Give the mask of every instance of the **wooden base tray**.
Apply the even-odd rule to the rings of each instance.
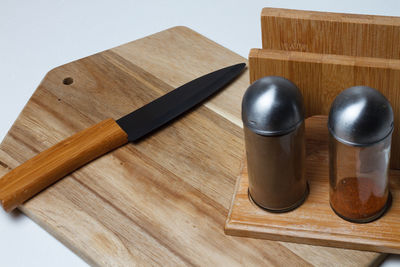
[[[306,120],[307,155],[306,160],[306,173],[310,188],[310,193],[303,205],[293,211],[285,213],[270,213],[260,208],[251,202],[248,197],[248,175],[245,158],[243,165],[242,172],[237,182],[236,189],[225,226],[225,233],[229,235],[275,240],[343,248],[400,254],[400,204],[398,200],[400,196],[400,170],[390,170],[390,188],[393,198],[392,205],[385,215],[376,221],[365,224],[357,224],[343,220],[334,213],[329,204],[328,163],[328,145],[327,116],[315,116]]]

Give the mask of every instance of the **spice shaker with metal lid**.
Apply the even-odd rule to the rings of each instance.
[[[357,86],[345,90],[338,95],[332,104],[328,120],[328,128],[330,133],[329,142],[329,154],[330,204],[333,210],[341,217],[349,221],[363,223],[372,221],[380,217],[390,204],[390,194],[388,188],[388,172],[391,142],[391,137],[393,129],[393,112],[390,103],[381,93],[374,89],[364,86]]]
[[[302,204],[308,192],[308,188],[305,176],[304,166],[305,156],[304,123],[304,111],[303,98],[298,88],[290,81],[281,77],[271,76],[259,79],[248,88],[243,98],[242,105],[242,110],[249,181],[249,198],[259,206],[269,211],[276,212],[283,212],[291,210]]]

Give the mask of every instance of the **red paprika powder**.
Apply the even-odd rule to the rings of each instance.
[[[370,222],[384,214],[390,204],[390,195],[388,187],[388,172],[390,157],[391,137],[393,129],[393,112],[389,102],[382,94],[375,89],[363,86],[357,86],[345,90],[338,95],[331,106],[328,121],[328,128],[330,133],[329,146],[329,159],[330,203],[333,210],[341,217],[349,221],[361,223]]]

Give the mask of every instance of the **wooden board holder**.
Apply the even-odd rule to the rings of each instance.
[[[243,159],[243,170],[237,182],[236,189],[232,204],[225,226],[225,233],[231,235],[284,241],[334,247],[390,253],[400,253],[400,202],[395,200],[400,199],[400,170],[390,170],[390,190],[394,200],[391,206],[384,216],[373,222],[365,224],[357,224],[346,221],[336,215],[330,207],[329,203],[328,162],[328,131],[326,126],[327,116],[316,116],[306,119],[306,174],[310,187],[310,193],[303,205],[293,211],[285,213],[269,213],[248,200],[248,181],[246,159]]]
[[[261,15],[262,39],[262,49],[268,49],[307,52],[326,54],[333,54],[364,57],[384,58],[391,59],[400,59],[400,17],[335,13],[272,8],[263,8]]]
[[[300,89],[304,97],[307,120],[306,126],[307,146],[306,173],[310,186],[310,194],[303,205],[291,212],[278,214],[268,212],[251,203],[248,197],[248,182],[246,160],[243,159],[244,167],[237,184],[236,190],[225,226],[225,233],[232,235],[285,241],[380,252],[400,253],[400,204],[397,200],[400,196],[400,139],[399,131],[400,123],[400,45],[400,18],[291,10],[284,9],[264,8],[261,17],[263,49],[251,49],[249,56],[250,83],[265,76],[282,76],[294,82]],[[329,206],[328,156],[326,116],[310,117],[317,115],[328,115],[331,104],[336,96],[343,90],[356,85],[364,85],[372,87],[382,92],[392,104],[395,117],[391,156],[390,187],[393,198],[393,205],[386,214],[377,221],[366,224],[358,224],[347,222],[336,215]]]
[[[302,91],[305,101],[307,116],[322,115],[327,115],[331,104],[336,96],[344,89],[358,85],[366,85],[381,91],[388,99],[392,105],[395,117],[395,128],[392,141],[391,168],[400,169],[400,137],[399,133],[400,123],[400,45],[400,17],[391,17],[347,14],[268,8],[264,8],[261,15],[263,49],[252,49],[249,55],[250,83],[262,77],[273,75],[282,76],[294,82]]]

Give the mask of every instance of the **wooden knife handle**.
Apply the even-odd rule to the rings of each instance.
[[[0,199],[2,206],[8,212],[14,209],[28,199],[73,171],[96,158],[128,142],[128,136],[113,119],[107,119],[95,125],[72,136],[35,156],[10,172],[0,179]]]

